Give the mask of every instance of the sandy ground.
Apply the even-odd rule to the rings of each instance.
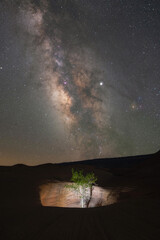
[[[78,239],[86,239],[133,240],[159,240],[160,238],[160,159],[159,153],[141,163],[130,168],[121,168],[109,170],[104,168],[102,169],[92,166],[76,166],[83,168],[85,172],[93,170],[98,178],[98,186],[107,189],[111,189],[113,192],[118,194],[117,202],[113,204],[101,207],[84,209],[76,208],[52,207],[42,207],[40,199],[40,186],[47,184],[52,184],[56,181],[61,182],[70,180],[72,166],[46,165],[34,167],[29,167],[21,165],[10,167],[0,167],[0,240],[18,240],[22,239],[26,240],[59,239],[67,240]]]

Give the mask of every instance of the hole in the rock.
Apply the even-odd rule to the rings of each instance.
[[[68,182],[49,182],[51,183],[47,183],[40,186],[40,199],[42,206],[59,207],[77,208],[81,208],[82,206],[82,200],[76,192],[69,189],[65,187],[67,184],[72,184]],[[117,197],[112,192],[110,189],[106,189],[99,186],[93,186],[92,188],[92,192],[91,197],[86,191],[86,194],[83,207],[86,208],[90,208],[103,206],[115,203],[117,201]]]

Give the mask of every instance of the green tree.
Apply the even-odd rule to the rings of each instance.
[[[92,189],[93,185],[97,180],[93,172],[89,173],[85,175],[84,175],[82,170],[77,170],[72,169],[72,176],[71,181],[74,183],[70,184],[67,184],[66,187],[70,189],[71,189],[77,193],[81,200],[81,207],[83,208],[87,207],[88,204],[91,198],[92,194]]]

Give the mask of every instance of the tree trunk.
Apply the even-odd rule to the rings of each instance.
[[[81,197],[81,207],[84,208],[84,197]]]
[[[91,200],[92,196],[92,186],[90,186],[89,189],[89,194],[88,198],[89,196],[87,203],[87,209],[89,206],[89,204]]]
[[[85,206],[85,196],[84,189],[81,185],[80,187],[80,191],[81,199],[81,207],[84,208]]]

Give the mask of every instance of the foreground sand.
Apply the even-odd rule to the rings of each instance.
[[[0,174],[0,240],[10,239],[11,240],[18,240],[22,239],[26,240],[59,239],[67,240],[78,239],[86,239],[133,240],[146,240],[160,240],[160,189],[159,182],[160,178],[159,157],[159,153],[139,165],[133,167],[129,169],[112,169],[112,172],[105,169],[99,169],[92,166],[82,166],[86,170],[94,169],[99,179],[98,185],[104,188],[109,188],[118,192],[119,196],[116,203],[106,206],[86,209],[74,208],[42,207],[40,199],[39,187],[47,182],[62,181],[69,181],[70,177],[70,172],[71,166],[58,166],[48,165],[33,167],[22,166],[6,167],[0,167]],[[124,189],[130,189],[125,192]]]
[[[0,220],[1,218],[0,235],[0,239],[10,239],[14,240],[23,239],[43,240],[48,239],[64,239],[78,239],[96,239],[109,240],[113,239],[120,240],[118,239],[129,240],[153,239],[157,240],[160,239],[160,220],[159,222],[160,212],[159,201],[153,200],[146,200],[141,199],[136,201],[129,201],[100,208],[80,209],[38,207],[22,208],[11,208],[1,209]]]

